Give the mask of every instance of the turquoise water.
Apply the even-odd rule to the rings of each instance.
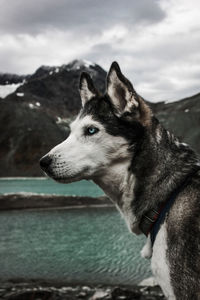
[[[150,271],[149,262],[141,258],[139,253],[144,243],[143,237],[138,237],[129,233],[123,221],[115,208],[84,208],[80,209],[56,210],[44,211],[5,211],[0,213],[0,280],[6,281],[10,279],[15,280],[19,279],[23,281],[32,280],[54,281],[68,283],[99,284],[130,284],[137,283],[150,275]]]
[[[58,183],[48,178],[23,178],[25,179],[19,178],[20,179],[14,178],[7,178],[3,179],[0,179],[0,194],[8,193],[29,192],[42,194],[53,194],[68,195],[87,196],[91,196],[95,197],[103,195],[103,191],[97,186],[93,182],[84,180],[77,182],[69,184],[64,184]]]
[[[91,208],[80,208],[56,210],[39,210],[35,209],[31,210],[0,211],[0,281],[14,280],[23,281],[35,280],[52,281],[67,283],[100,284],[130,284],[137,283],[151,274],[150,271],[149,261],[145,260],[140,257],[140,252],[145,240],[142,236],[135,236],[128,232],[124,221],[121,217],[118,211],[114,208]],[[67,185],[56,183],[49,179],[37,179],[33,178],[25,179],[13,179],[0,179],[0,193],[14,193],[21,192],[57,194],[66,195],[79,195],[98,196],[104,194],[101,190],[91,182],[83,181]]]

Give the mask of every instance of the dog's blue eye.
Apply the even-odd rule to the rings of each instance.
[[[100,130],[98,128],[94,127],[88,127],[87,129],[87,133],[90,135],[92,135],[98,132]]]

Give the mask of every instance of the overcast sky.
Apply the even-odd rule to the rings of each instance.
[[[107,71],[113,60],[118,60],[124,73],[132,82],[137,91],[145,98],[152,101],[179,99],[200,92],[200,0],[194,0],[82,0],[0,0],[0,72],[7,72],[24,74],[33,72],[41,65],[58,65],[65,64],[74,59],[86,59],[99,64]]]

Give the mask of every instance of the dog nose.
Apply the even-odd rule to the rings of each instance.
[[[40,165],[43,170],[47,169],[50,165],[52,161],[52,158],[48,155],[45,156],[40,159]]]

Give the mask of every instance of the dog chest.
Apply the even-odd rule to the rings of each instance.
[[[166,297],[166,298],[171,300],[176,299],[174,295],[172,286],[170,280],[170,275],[169,262],[168,262],[166,253],[167,251],[167,239],[166,222],[164,222],[161,226],[156,238],[153,248],[153,253],[151,261],[151,264],[152,272],[156,280],[161,287]]]

